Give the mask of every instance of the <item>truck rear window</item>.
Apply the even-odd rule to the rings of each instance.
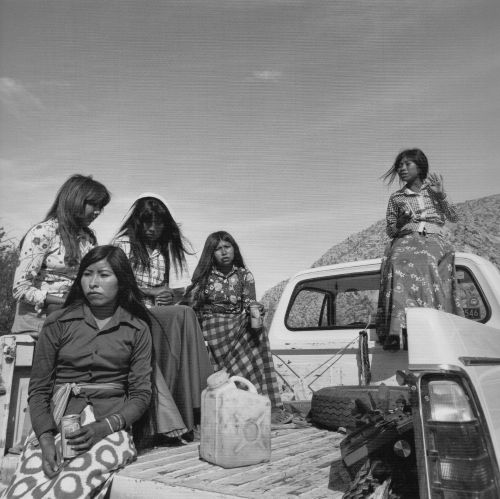
[[[285,320],[286,327],[291,330],[364,328],[367,324],[375,328],[378,299],[380,275],[377,271],[372,273],[341,275],[305,280],[299,283],[294,290],[288,309]],[[479,322],[486,322],[490,315],[490,309],[482,291],[468,268],[457,266],[458,295],[466,318]]]
[[[359,328],[374,323],[377,309],[379,282],[379,272],[368,274],[353,274],[346,276],[332,276],[304,281],[298,284],[294,291],[290,305],[285,320],[287,328],[294,330],[308,329]]]

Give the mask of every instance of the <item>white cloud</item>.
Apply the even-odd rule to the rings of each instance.
[[[36,113],[43,111],[45,107],[40,99],[28,90],[26,88],[23,84],[11,78],[3,77],[0,80],[0,101],[10,113],[19,118]]]
[[[261,81],[276,82],[281,79],[282,75],[283,74],[279,71],[273,70],[262,70],[258,71],[254,71],[252,74],[252,78],[255,80]]]

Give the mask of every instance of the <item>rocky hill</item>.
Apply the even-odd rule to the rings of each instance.
[[[447,224],[450,240],[457,251],[469,252],[477,254],[488,259],[500,268],[500,194],[489,196],[456,204],[460,219],[457,224]],[[315,267],[357,260],[381,257],[388,238],[385,234],[385,220],[382,219],[369,227],[353,235],[326,251],[311,267]],[[268,310],[266,317],[266,323],[269,327],[276,306],[285,286],[288,281],[282,281],[272,288],[266,291],[262,299]]]

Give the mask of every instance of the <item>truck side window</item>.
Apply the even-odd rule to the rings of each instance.
[[[287,316],[287,327],[294,329],[309,329],[324,326],[328,326],[328,297],[327,293],[323,291],[305,288],[301,290],[296,294],[291,308]]]
[[[378,301],[379,283],[379,272],[367,274],[351,274],[343,276],[334,276],[305,280],[297,284],[294,290],[285,321],[287,328],[294,330],[314,329],[357,328],[365,327],[369,323],[373,326],[375,321]]]
[[[464,267],[457,266],[456,273],[457,271],[458,293],[459,299],[466,318],[479,322],[485,322],[488,320],[490,313],[489,307],[481,290],[469,270]]]
[[[336,302],[337,320],[335,325],[342,326],[354,325],[357,327],[364,327],[369,323],[375,323],[379,290],[378,289],[362,290],[349,289],[343,292],[337,293]]]

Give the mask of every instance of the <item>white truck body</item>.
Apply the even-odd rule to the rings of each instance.
[[[402,349],[397,352],[386,352],[377,340],[375,323],[380,277],[380,258],[313,268],[298,273],[290,279],[285,288],[275,311],[269,333],[275,366],[285,397],[310,398],[313,391],[325,386],[342,385],[358,385],[360,381],[360,371],[358,341],[359,331],[366,328],[368,332],[368,344],[372,378],[370,384],[395,384],[395,370],[408,368],[408,352]],[[499,329],[500,340],[500,272],[492,263],[476,255],[464,253],[456,253],[456,264],[461,303],[467,316],[474,321]]]
[[[439,369],[440,372],[461,373],[471,381],[488,428],[496,456],[500,455],[500,331],[496,328],[473,323],[463,318],[428,309],[413,309],[408,311],[408,320],[411,327],[409,342],[409,370],[418,373]]]

